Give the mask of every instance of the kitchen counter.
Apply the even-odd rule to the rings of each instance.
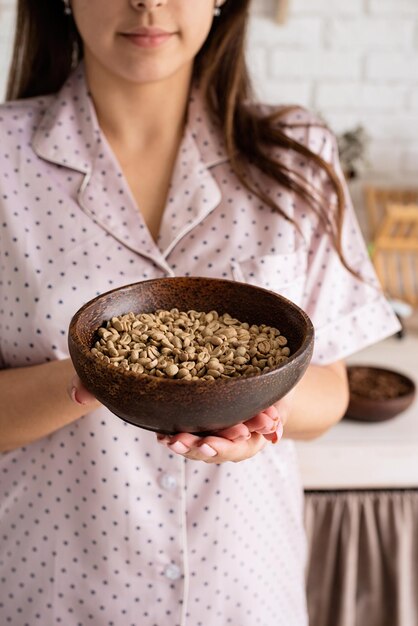
[[[304,488],[308,490],[334,490],[418,488],[418,393],[413,403],[407,411],[388,421],[377,423],[366,423],[344,420],[321,437],[311,442],[296,442]],[[378,343],[357,353],[348,359],[348,364],[362,364],[373,365],[395,369],[410,376],[418,386],[418,333],[409,331],[403,339],[393,337]]]

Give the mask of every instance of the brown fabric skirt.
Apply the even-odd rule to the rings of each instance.
[[[307,586],[310,626],[418,626],[418,490],[329,492],[305,492],[305,518],[309,549],[307,576]]]

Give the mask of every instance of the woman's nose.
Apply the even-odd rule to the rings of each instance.
[[[153,10],[157,8],[166,4],[168,0],[141,0],[143,1],[135,0],[131,0],[131,4],[135,9],[140,10]]]

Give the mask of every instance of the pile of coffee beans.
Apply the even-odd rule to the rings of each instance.
[[[410,388],[401,377],[394,372],[385,371],[364,367],[352,368],[348,370],[349,386],[352,393],[362,397],[377,400],[385,400],[401,396],[409,392]]]
[[[212,380],[220,378],[255,375],[268,371],[287,361],[290,354],[286,338],[275,328],[265,325],[253,325],[237,320],[227,313],[220,315],[217,311],[203,312],[191,310],[185,312],[174,308],[170,310],[158,310],[152,313],[128,313],[111,319],[98,329],[97,338],[91,350],[96,357],[115,367],[141,374],[146,374],[174,379],[197,380]]]

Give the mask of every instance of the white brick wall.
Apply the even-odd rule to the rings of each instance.
[[[418,5],[416,0],[369,0],[368,7],[371,14],[382,14],[390,16],[397,15],[403,15],[418,16]]]
[[[369,165],[364,179],[399,184],[412,184],[418,187],[418,0],[290,0],[290,14],[287,23],[280,25],[273,23],[278,0],[254,0],[253,17],[249,40],[249,56],[255,84],[259,96],[270,103],[299,103],[318,111],[338,133],[363,124],[370,137]]]
[[[0,102],[5,91],[7,76],[11,53],[15,16],[15,4],[13,0],[0,0]]]
[[[390,181],[397,183],[410,182],[418,186],[418,0],[290,0],[291,8],[288,22],[280,27],[274,20],[278,0],[253,0],[253,15],[249,35],[249,61],[256,88],[261,98],[270,103],[299,103],[320,112],[337,133],[363,123],[371,138],[367,179]],[[4,92],[10,53],[14,14],[14,0],[0,0],[0,100]]]

